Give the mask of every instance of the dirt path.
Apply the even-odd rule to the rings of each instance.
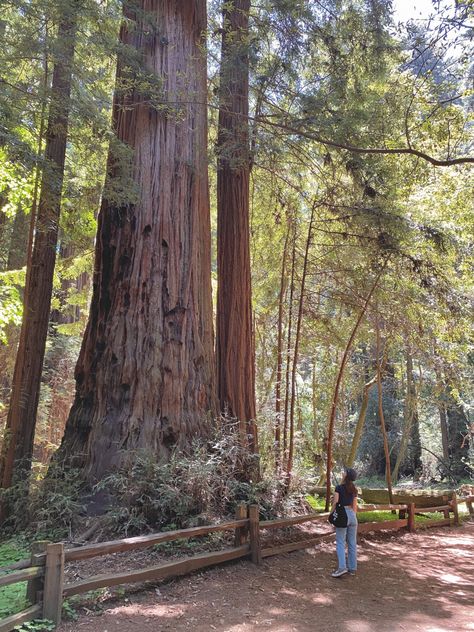
[[[252,632],[265,629],[277,632],[414,632],[474,632],[474,522],[459,528],[430,530],[413,535],[381,536],[363,540],[359,548],[359,571],[357,575],[334,579],[329,576],[335,562],[334,546],[328,543],[312,549],[266,559],[260,568],[248,562],[241,562],[185,577],[160,587],[127,594],[128,601],[104,603],[104,613],[83,615],[74,623],[65,623],[59,628],[60,632],[185,632]]]

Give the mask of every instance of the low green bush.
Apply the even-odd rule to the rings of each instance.
[[[26,581],[0,588],[0,620],[27,607],[26,594]],[[29,551],[26,543],[23,539],[17,538],[12,538],[0,544],[0,566],[7,566],[21,559],[29,557]]]

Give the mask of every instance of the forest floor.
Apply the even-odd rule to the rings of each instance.
[[[260,568],[244,561],[212,569],[143,590],[129,591],[102,604],[100,611],[84,610],[76,621],[62,624],[57,632],[185,632],[252,632],[265,629],[277,632],[391,632],[419,630],[423,632],[474,632],[474,523],[470,522],[458,528],[440,528],[391,536],[386,534],[363,536],[359,548],[359,569],[357,575],[334,579],[329,575],[335,566],[334,543],[327,542],[311,549],[265,559]]]

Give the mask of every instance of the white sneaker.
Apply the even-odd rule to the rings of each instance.
[[[331,576],[336,578],[340,577],[345,574],[349,572],[348,571],[347,569],[338,569],[332,573]]]

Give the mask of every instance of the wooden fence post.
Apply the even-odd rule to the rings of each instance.
[[[61,616],[63,597],[64,571],[64,565],[65,557],[63,543],[48,544],[46,551],[46,562],[44,586],[43,601],[43,618],[49,620],[58,625],[61,620]]]
[[[454,491],[452,495],[452,499],[451,503],[454,516],[454,522],[455,526],[460,524],[459,517],[458,505],[457,500],[457,496],[455,492]]]
[[[42,600],[38,598],[38,593],[42,592],[44,583],[44,577],[32,579],[28,581],[26,595],[28,600],[31,604],[35,604]],[[35,555],[37,555],[45,552],[47,545],[51,543],[48,541],[37,541],[32,543],[31,548],[31,565],[36,567]]]
[[[261,564],[262,558],[261,553],[260,538],[259,515],[259,505],[249,505],[249,530],[250,540],[251,556],[252,562],[258,565]]]
[[[407,526],[410,533],[414,533],[415,531],[415,503],[409,503],[408,506],[408,522]]]
[[[242,546],[246,542],[247,538],[248,528],[244,526],[235,528],[234,545],[236,547]],[[247,519],[247,507],[244,501],[237,505],[235,517],[237,521],[238,520]]]

